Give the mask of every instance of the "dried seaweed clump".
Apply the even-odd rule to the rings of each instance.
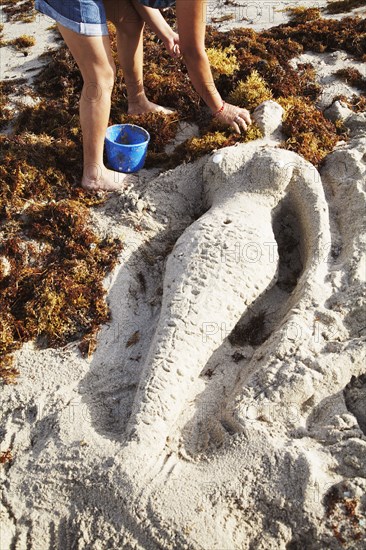
[[[352,486],[344,481],[336,485],[332,485],[323,498],[323,503],[327,527],[332,531],[335,538],[342,547],[355,548],[362,547],[361,541],[366,539],[365,511],[362,500],[359,496],[356,496]]]
[[[98,326],[109,319],[108,309],[104,299],[103,278],[114,265],[122,246],[120,241],[100,240],[89,227],[89,209],[78,201],[67,199],[45,205],[32,204],[23,210],[5,229],[0,247],[0,253],[6,268],[0,281],[0,315],[1,321],[0,358],[1,364],[7,360],[7,355],[13,352],[25,341],[37,339],[38,343],[47,346],[60,346],[71,340],[79,339],[85,335],[95,334]]]
[[[108,319],[108,309],[105,303],[102,282],[106,273],[113,267],[122,246],[120,242],[101,240],[90,230],[88,206],[98,204],[105,199],[89,195],[80,188],[82,161],[82,148],[78,115],[78,100],[81,88],[80,74],[68,50],[63,46],[58,52],[47,53],[48,63],[38,76],[34,91],[42,99],[36,107],[19,107],[20,113],[14,124],[15,131],[10,136],[0,136],[0,261],[0,376],[4,383],[16,382],[18,372],[12,364],[12,353],[28,340],[34,340],[43,345],[62,345],[71,340],[83,338],[82,347],[86,353],[91,351],[98,325]],[[9,98],[18,83],[1,83],[1,121],[4,125],[8,119],[6,108],[10,105]]]
[[[337,132],[337,127],[330,121],[325,118],[322,112],[309,102],[301,98],[283,98],[277,101],[284,107],[285,111],[283,123],[283,130],[288,139],[285,141],[284,148],[294,151],[302,156],[317,167],[329,152],[330,153],[340,138]]]
[[[359,7],[365,6],[365,0],[338,0],[329,2],[325,9],[326,12],[330,14],[345,13]]]
[[[11,447],[5,451],[0,452],[0,464],[4,465],[12,461],[13,460],[13,456],[12,449]]]
[[[0,375],[4,383],[15,382],[18,372],[12,365],[11,355],[24,342],[35,339],[44,345],[60,345],[75,338],[84,338],[86,352],[90,351],[99,324],[108,318],[102,281],[107,271],[113,267],[121,247],[120,243],[100,240],[89,228],[89,206],[101,202],[100,197],[88,195],[79,187],[82,163],[82,151],[77,114],[77,94],[72,95],[69,88],[62,86],[62,80],[73,74],[64,59],[61,63],[50,64],[45,70],[50,78],[42,83],[40,95],[46,98],[35,108],[24,107],[15,125],[19,133],[0,137],[0,255],[1,259],[0,293]],[[78,84],[77,75],[69,87],[74,92]],[[7,94],[12,92],[11,85],[5,85]],[[52,95],[58,99],[47,99]]]
[[[82,160],[80,146],[69,139],[57,140],[46,134],[37,135],[24,132],[22,134],[10,137],[0,135],[0,221],[7,224],[16,219],[19,214],[31,203],[35,201],[43,202],[56,201],[67,198],[79,199],[86,204],[97,204],[99,198],[86,196],[84,191],[78,186]],[[6,225],[1,229],[8,232],[10,226]]]
[[[297,23],[301,23],[318,19],[321,17],[321,12],[319,8],[307,8],[303,6],[296,7],[291,7],[285,8],[285,11],[289,13],[291,20]]]
[[[312,74],[308,70],[300,71],[293,69],[288,61],[303,52],[303,47],[294,40],[284,37],[280,39],[275,39],[266,36],[262,33],[256,33],[251,29],[237,29],[230,31],[227,36],[210,29],[207,35],[207,43],[213,47],[217,47],[221,40],[223,46],[230,42],[235,47],[239,68],[233,78],[222,76],[217,82],[218,90],[226,98],[235,87],[238,81],[244,81],[255,69],[272,91],[274,97],[290,95],[298,95],[310,97],[315,100],[321,91]]]
[[[100,241],[87,226],[89,211],[79,203],[73,204],[69,201],[61,201],[54,206],[31,208],[29,213],[31,225],[25,233],[31,237],[33,234],[44,243],[47,264],[52,256],[52,270],[46,270],[40,280],[36,273],[34,280],[36,284],[30,289],[26,280],[24,290],[28,298],[24,307],[27,319],[25,325],[27,332],[42,339],[47,345],[55,346],[62,345],[71,340],[78,339],[86,333],[94,332],[101,323],[108,321],[109,316],[108,309],[104,299],[104,291],[101,280],[115,264],[117,252],[121,250],[121,243],[117,241]],[[53,250],[58,251],[55,257]]]
[[[205,154],[209,153],[215,149],[221,148],[229,145],[229,138],[224,133],[216,131],[217,132],[208,133],[201,137],[193,137],[182,144],[178,147],[176,152],[181,156],[180,160],[193,161]]]
[[[214,77],[221,75],[231,76],[239,69],[239,65],[235,53],[235,47],[231,45],[225,48],[207,48],[207,54]]]
[[[13,22],[18,21],[25,23],[34,21],[37,13],[34,7],[34,0],[27,0],[20,2],[17,0],[3,0],[2,5],[3,11],[6,16],[7,21]]]
[[[211,124],[211,131],[206,131],[202,136],[191,138],[177,147],[171,160],[171,166],[175,166],[179,164],[183,161],[188,162],[193,161],[214,150],[232,145],[239,142],[246,143],[246,142],[261,138],[263,135],[260,129],[253,123],[244,134],[238,135],[226,129],[221,131],[213,131],[216,124]]]
[[[357,58],[363,60],[365,59],[366,43],[366,20],[359,17],[345,17],[340,20],[325,19],[321,18],[303,23],[291,22],[274,27],[261,33],[261,37],[271,37],[276,41],[285,39],[289,39],[297,42],[302,45],[304,49],[316,52],[333,52],[341,49],[351,54]]]
[[[255,109],[259,104],[266,100],[273,99],[273,95],[263,78],[259,75],[257,71],[252,71],[245,81],[239,81],[231,93],[229,94],[228,99],[233,104],[240,106],[249,110]]]
[[[8,99],[9,91],[9,87],[7,81],[0,81],[0,130],[6,126],[12,117],[12,109],[9,104],[9,97]]]
[[[4,384],[15,384],[19,375],[19,370],[14,367],[12,363],[13,359],[12,355],[7,355],[4,357],[0,357],[0,380],[2,380]],[[0,328],[0,340],[2,337],[2,332]]]
[[[271,98],[301,97],[312,102],[316,100],[321,92],[321,87],[317,82],[314,68],[309,64],[299,65],[296,69],[290,66],[289,60],[303,52],[304,48],[317,51],[329,50],[342,48],[358,57],[361,55],[365,24],[358,18],[348,18],[347,22],[315,19],[320,14],[308,12],[306,17],[313,20],[301,23],[293,21],[288,24],[260,33],[245,28],[233,30],[226,34],[222,34],[212,27],[207,27],[206,42],[209,54],[213,52],[212,67],[217,70],[216,85],[223,98],[250,109],[256,107],[261,101]],[[188,77],[186,69],[180,60],[173,60],[160,48],[152,34],[147,34],[145,45],[145,83],[148,96],[152,101],[168,106],[174,106],[177,110],[177,118],[198,123],[202,139],[206,133],[214,133],[202,116],[203,111],[203,103],[195,93]],[[161,137],[151,149],[147,162],[148,166],[169,161],[168,167],[173,161],[172,155],[168,160],[164,152],[164,140],[172,135],[170,128],[166,133],[162,124],[159,128]],[[117,83],[112,109],[112,120],[120,119],[121,110],[125,112],[127,106],[126,93],[122,83]],[[253,79],[253,90],[246,87],[248,77]],[[176,123],[174,118],[170,123],[175,132]],[[174,163],[182,151],[182,145],[176,154]],[[230,58],[229,68],[225,65]],[[143,116],[140,124],[145,125]]]
[[[348,83],[352,86],[359,88],[361,90],[366,91],[366,80],[363,76],[358,70],[354,68],[348,67],[349,68],[344,68],[337,70],[334,74],[341,79]]]
[[[358,96],[359,95],[355,94],[350,97],[347,97],[343,95],[339,95],[333,98],[333,102],[338,100],[344,102],[352,111],[357,112],[365,112],[366,110],[366,95],[362,95]]]
[[[26,35],[22,35],[12,40],[7,42],[7,45],[12,46],[13,46],[18,50],[20,50],[28,48],[34,46],[36,43],[36,39],[32,36]]]

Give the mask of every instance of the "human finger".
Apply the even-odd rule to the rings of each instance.
[[[234,129],[237,132],[235,133],[241,134],[241,132],[240,128],[238,124],[234,119],[231,124],[231,125]]]
[[[245,131],[247,130],[247,126],[245,122],[241,117],[239,114],[235,116],[233,120],[237,125],[239,128],[240,130],[241,128]]]
[[[245,120],[239,115],[236,120],[239,126],[245,131],[247,131],[247,125]]]
[[[243,109],[240,113],[240,117],[249,125],[252,123],[251,119],[250,114],[247,110]]]

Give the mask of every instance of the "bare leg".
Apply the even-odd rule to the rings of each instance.
[[[174,111],[164,108],[149,101],[146,96],[143,83],[143,35],[144,23],[141,17],[135,9],[130,0],[105,0],[104,2],[107,18],[115,25],[117,34],[117,46],[118,58],[122,68],[127,88],[128,106],[128,114],[140,114],[148,112],[163,112],[167,114],[173,113]]]
[[[80,120],[83,138],[83,173],[81,185],[85,188],[91,190],[105,190],[109,191],[123,188],[124,183],[130,182],[135,177],[107,169],[103,162],[104,139],[108,123],[111,103],[111,95],[115,78],[115,66],[111,54],[109,36],[88,36],[80,35],[58,24],[58,27],[82,74],[84,84],[80,100]]]

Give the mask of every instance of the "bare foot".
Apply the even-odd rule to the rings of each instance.
[[[88,191],[121,191],[129,185],[136,183],[138,179],[138,176],[131,174],[127,174],[111,170],[103,166],[100,170],[96,171],[93,166],[93,170],[89,171],[85,169],[82,179],[81,186]]]
[[[159,112],[168,115],[176,113],[176,111],[156,104],[150,101],[146,98],[141,100],[137,102],[130,102],[128,108],[128,114],[132,115],[136,115],[148,113],[153,112]]]

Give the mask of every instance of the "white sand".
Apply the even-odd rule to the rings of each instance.
[[[319,172],[296,154],[277,148],[281,136],[277,106],[269,102],[255,116],[268,135],[262,140],[229,148],[163,174],[143,169],[137,188],[113,196],[92,214],[99,233],[124,237],[126,245],[119,265],[105,282],[113,319],[100,330],[97,350],[89,362],[81,358],[75,343],[62,350],[38,350],[28,343],[16,355],[16,364],[21,373],[18,384],[2,390],[2,451],[13,445],[14,462],[1,470],[2,482],[0,549],[191,549],[198,550],[363,548],[366,531],[366,438],[360,427],[365,425],[366,393],[363,378],[343,392],[351,377],[365,374],[364,339],[365,228],[366,116],[342,110],[353,137],[348,144],[339,144]],[[343,53],[322,56],[307,53],[296,61],[310,60],[316,67],[320,83],[348,61]],[[232,340],[236,322],[244,328],[260,311],[265,313],[254,332],[258,342]],[[324,506],[323,496],[335,485],[334,507]],[[127,348],[127,341],[138,330],[141,340]],[[327,91],[329,97],[340,83],[330,79]],[[257,22],[257,29],[281,22],[277,20]],[[355,502],[355,522],[345,510]],[[335,525],[346,542],[338,542]],[[136,222],[144,228],[142,232],[133,230]]]
[[[31,86],[34,78],[47,61],[40,56],[45,52],[54,50],[57,46],[57,34],[49,29],[54,22],[50,19],[37,12],[37,14],[34,21],[29,23],[17,22],[7,23],[4,11],[4,7],[0,5],[0,21],[4,22],[3,41],[11,41],[23,35],[27,35],[36,39],[35,45],[26,49],[26,54],[22,51],[16,49],[12,46],[4,46],[0,48],[0,75],[2,80],[6,81],[8,80],[25,79],[27,85]],[[9,101],[9,107],[15,116],[18,111],[18,104],[35,105],[37,102],[37,98],[22,92],[10,94]],[[3,133],[7,133],[11,131],[11,125],[10,123]]]

